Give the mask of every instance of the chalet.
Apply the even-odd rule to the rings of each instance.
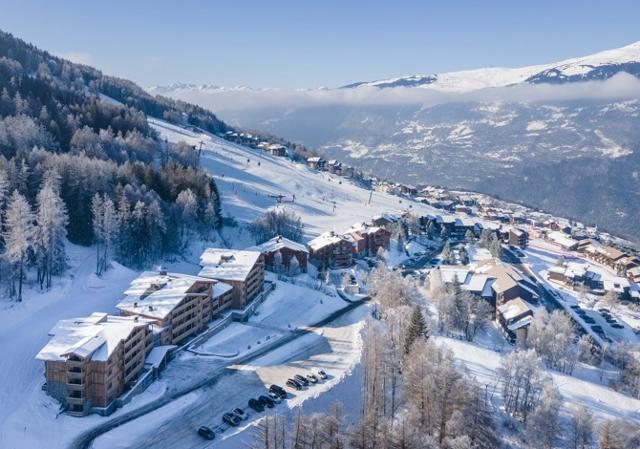
[[[51,339],[35,357],[45,363],[46,393],[58,400],[69,414],[79,416],[93,413],[110,414],[115,408],[115,399],[133,384],[143,369],[146,354],[151,349],[150,326],[146,320],[137,317],[112,316],[105,313],[94,313],[87,317],[60,320],[49,333]]]
[[[140,316],[153,323],[154,345],[177,345],[182,343],[204,329],[215,313],[219,313],[230,306],[231,298],[230,292],[231,287],[227,285],[219,285],[216,290],[217,298],[213,296],[213,287],[217,282],[206,278],[162,271],[148,271],[143,273],[131,282],[130,286],[125,292],[125,296],[116,306],[123,316]]]
[[[287,154],[287,147],[284,146],[279,144],[271,144],[267,146],[266,145],[265,151],[272,155],[273,156],[281,157],[285,157]]]
[[[572,251],[577,250],[579,242],[575,240],[566,234],[562,232],[558,231],[552,231],[547,234],[547,239],[551,242],[559,246],[566,251]]]
[[[601,245],[595,242],[591,242],[590,244],[583,247],[583,252],[586,257],[594,261],[610,267],[616,270],[616,271],[625,273],[629,269],[636,265],[635,263],[635,259],[623,252],[611,246]]]
[[[382,227],[388,230],[392,228],[397,224],[401,222],[401,216],[396,214],[388,213],[380,215],[374,216],[371,223],[375,226]]]
[[[319,170],[324,170],[325,168],[326,161],[320,157],[309,157],[307,160],[307,166],[312,169]]]
[[[266,269],[275,272],[285,271],[290,272],[292,268],[297,267],[300,272],[307,272],[308,251],[305,245],[292,241],[281,236],[277,236],[261,244],[248,249],[261,252],[265,258]],[[292,264],[293,259],[297,260]]]
[[[497,307],[496,317],[503,333],[512,343],[517,343],[521,344],[525,342],[527,337],[528,329],[533,319],[534,307],[529,303],[521,298],[517,297],[505,302]]]
[[[417,195],[418,191],[415,186],[409,185],[400,185],[400,190],[403,195],[409,196],[413,196]]]
[[[522,248],[526,248],[528,245],[528,241],[529,237],[527,232],[521,229],[517,228],[510,228],[508,234],[508,244],[514,246]]]
[[[264,283],[265,257],[260,251],[235,250],[220,248],[207,248],[200,257],[201,270],[198,276],[223,282],[232,286],[232,301],[231,306],[235,308],[243,308],[263,291]]]
[[[346,238],[333,232],[327,232],[308,242],[309,253],[310,261],[320,269],[335,268],[343,268],[351,266],[353,249],[352,243]]]
[[[349,230],[341,234],[346,238],[352,242],[354,255],[355,254],[359,256],[375,255],[381,247],[387,249],[389,248],[391,233],[384,228],[376,226],[370,226],[364,223],[354,224]]]
[[[328,161],[325,165],[325,170],[333,174],[340,175],[342,174],[343,166],[342,168],[342,163],[334,159]]]

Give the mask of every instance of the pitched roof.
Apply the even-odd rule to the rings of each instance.
[[[243,250],[236,250],[220,248],[207,248],[200,257],[200,264],[202,268],[199,275],[203,277],[217,279],[233,281],[245,281],[251,271],[262,255],[261,251]]]
[[[322,248],[327,246],[336,244],[342,241],[348,241],[345,237],[336,234],[332,232],[326,232],[312,240],[308,242],[308,245],[311,250],[316,251]]]
[[[39,360],[52,361],[64,361],[68,355],[73,354],[96,361],[106,361],[121,341],[127,339],[133,330],[141,326],[148,326],[148,321],[135,317],[112,316],[105,313],[96,312],[87,317],[75,318],[59,321],[49,333],[52,338],[35,357]]]
[[[530,312],[532,314],[534,310],[533,306],[521,298],[516,298],[506,302],[498,307],[498,311],[503,317],[507,321],[517,318],[521,316]]]
[[[212,283],[212,279],[175,273],[166,273],[154,271],[146,271],[131,282],[130,286],[125,292],[125,298],[115,306],[120,310],[162,320],[189,295],[206,295],[206,293],[187,293],[196,282],[203,282]]]
[[[277,236],[259,245],[254,246],[247,249],[250,250],[259,251],[263,253],[268,253],[275,252],[283,248],[287,248],[293,251],[308,252],[306,246],[300,243],[295,242],[291,240],[281,236]]]

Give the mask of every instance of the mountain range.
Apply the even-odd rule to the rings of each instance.
[[[640,221],[640,41],[625,47],[553,63],[519,68],[489,68],[352,83],[341,87],[298,90],[182,85],[156,87],[148,90],[210,107],[231,124],[273,133],[312,147],[327,157],[337,158],[390,179],[415,184],[432,184],[479,191],[587,222],[635,240]]]

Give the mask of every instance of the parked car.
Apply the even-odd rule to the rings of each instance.
[[[624,326],[618,323],[614,324],[611,324],[611,327],[617,329],[623,329],[624,327]]]
[[[243,420],[247,418],[247,416],[243,409],[239,408],[235,408],[232,412],[233,414],[237,416],[241,419]]]
[[[324,370],[320,369],[317,372],[317,374],[320,378],[324,380],[328,378],[328,376]]]
[[[302,384],[301,384],[294,379],[291,378],[287,380],[286,385],[297,390],[301,390],[302,388]]]
[[[236,426],[240,423],[240,418],[234,414],[232,413],[225,413],[222,418],[224,422],[231,426],[235,427]]]
[[[274,384],[269,387],[269,391],[276,393],[279,397],[283,399],[287,397],[287,393],[285,389],[278,385]]]
[[[215,432],[211,429],[210,428],[205,426],[201,426],[198,430],[198,434],[204,438],[208,440],[213,440],[215,437]]]
[[[258,397],[258,401],[264,406],[269,407],[267,408],[272,408],[275,406],[275,402],[268,396],[264,395],[262,395]]]
[[[269,391],[268,393],[268,397],[269,397],[277,404],[281,403],[282,401],[281,397],[276,393],[272,391]]]
[[[599,308],[598,311],[601,312],[606,313],[610,313],[610,310],[607,308]]]
[[[319,381],[318,377],[311,373],[307,373],[309,374],[306,374],[306,379],[307,377],[308,381],[314,384],[319,382]]]
[[[248,406],[257,412],[263,412],[265,408],[257,399],[256,399],[253,398],[248,401]]]
[[[309,383],[309,381],[303,376],[299,374],[294,375],[294,379],[304,386],[307,386]]]

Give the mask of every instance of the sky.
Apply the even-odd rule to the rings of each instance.
[[[109,74],[133,80],[144,87],[178,82],[215,85],[289,88],[334,87],[354,82],[388,78],[398,76],[497,66],[516,67],[550,62],[622,46],[640,40],[640,2],[611,0],[538,1],[405,1],[263,0],[203,1],[183,0],[75,1],[0,0],[0,28],[57,55],[94,66]]]

